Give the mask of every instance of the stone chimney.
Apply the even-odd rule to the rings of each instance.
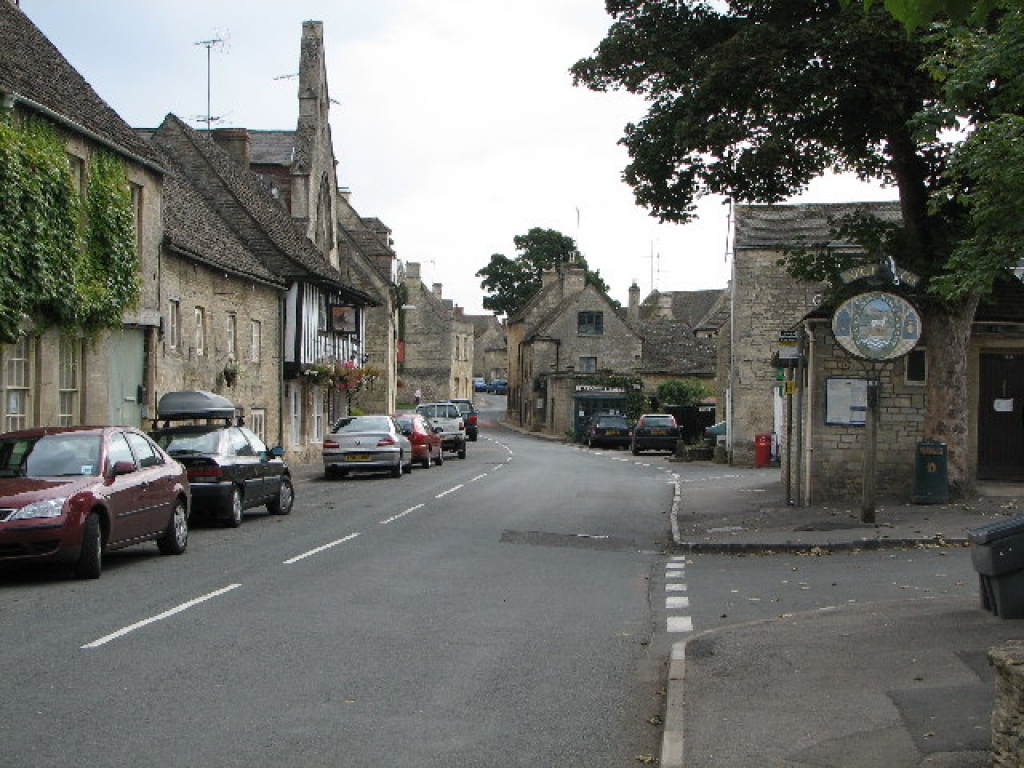
[[[421,282],[421,277],[420,264],[416,262],[408,262],[404,264],[404,278],[403,282],[409,286],[411,296],[413,291],[419,289]]]
[[[435,297],[439,300],[443,300],[442,291],[442,283],[432,283],[432,292]]]
[[[657,317],[661,319],[666,319],[671,320],[674,316],[672,308],[672,294],[659,294],[657,298]]]
[[[639,321],[639,311],[640,289],[635,280],[629,288],[629,294],[627,314],[627,321],[634,323]]]
[[[573,264],[569,264],[565,266],[564,277],[564,295],[566,296],[581,292],[584,290],[586,283],[586,271],[583,267]]]
[[[542,289],[556,282],[558,278],[558,272],[553,268],[543,269],[541,277],[542,283]]]
[[[230,155],[235,162],[241,167],[248,170],[250,166],[251,148],[251,140],[247,128],[218,128],[210,132],[214,142]]]

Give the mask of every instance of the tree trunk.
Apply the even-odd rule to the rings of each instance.
[[[969,456],[968,414],[972,407],[968,399],[968,351],[972,325],[978,302],[978,296],[972,296],[958,303],[948,310],[932,307],[922,308],[922,321],[928,361],[926,414],[924,428],[924,439],[944,442],[947,447],[947,470],[951,498],[962,498],[970,492],[972,483],[968,468]]]

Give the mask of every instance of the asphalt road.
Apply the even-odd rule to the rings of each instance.
[[[525,437],[489,425],[466,458],[395,480],[382,475],[328,481],[312,473],[297,484],[295,510],[285,518],[249,513],[240,529],[193,529],[189,550],[183,557],[161,557],[153,544],[109,556],[99,582],[76,582],[49,568],[0,571],[0,762],[2,766],[391,766],[628,766],[658,755],[666,655],[653,584],[663,570],[673,488],[663,467]]]

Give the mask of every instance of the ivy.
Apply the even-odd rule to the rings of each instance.
[[[120,325],[123,311],[138,302],[139,284],[132,205],[123,166],[113,154],[96,151],[90,160],[88,201],[82,201],[74,188],[64,140],[51,124],[29,119],[17,127],[11,112],[0,115],[0,343],[15,342],[27,322],[41,328],[52,325],[89,330]]]
[[[625,412],[626,417],[632,421],[636,421],[646,410],[647,404],[647,399],[644,394],[642,378],[611,374],[602,374],[584,378],[582,383],[612,389],[622,389],[626,395]]]

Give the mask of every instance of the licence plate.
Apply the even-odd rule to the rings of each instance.
[[[345,461],[356,462],[369,461],[371,457],[367,454],[349,454],[345,456]]]
[[[615,429],[608,429],[606,432],[607,435],[616,435],[620,434],[619,430]]]
[[[654,435],[663,435],[667,434],[665,429],[652,429],[651,434]]]

